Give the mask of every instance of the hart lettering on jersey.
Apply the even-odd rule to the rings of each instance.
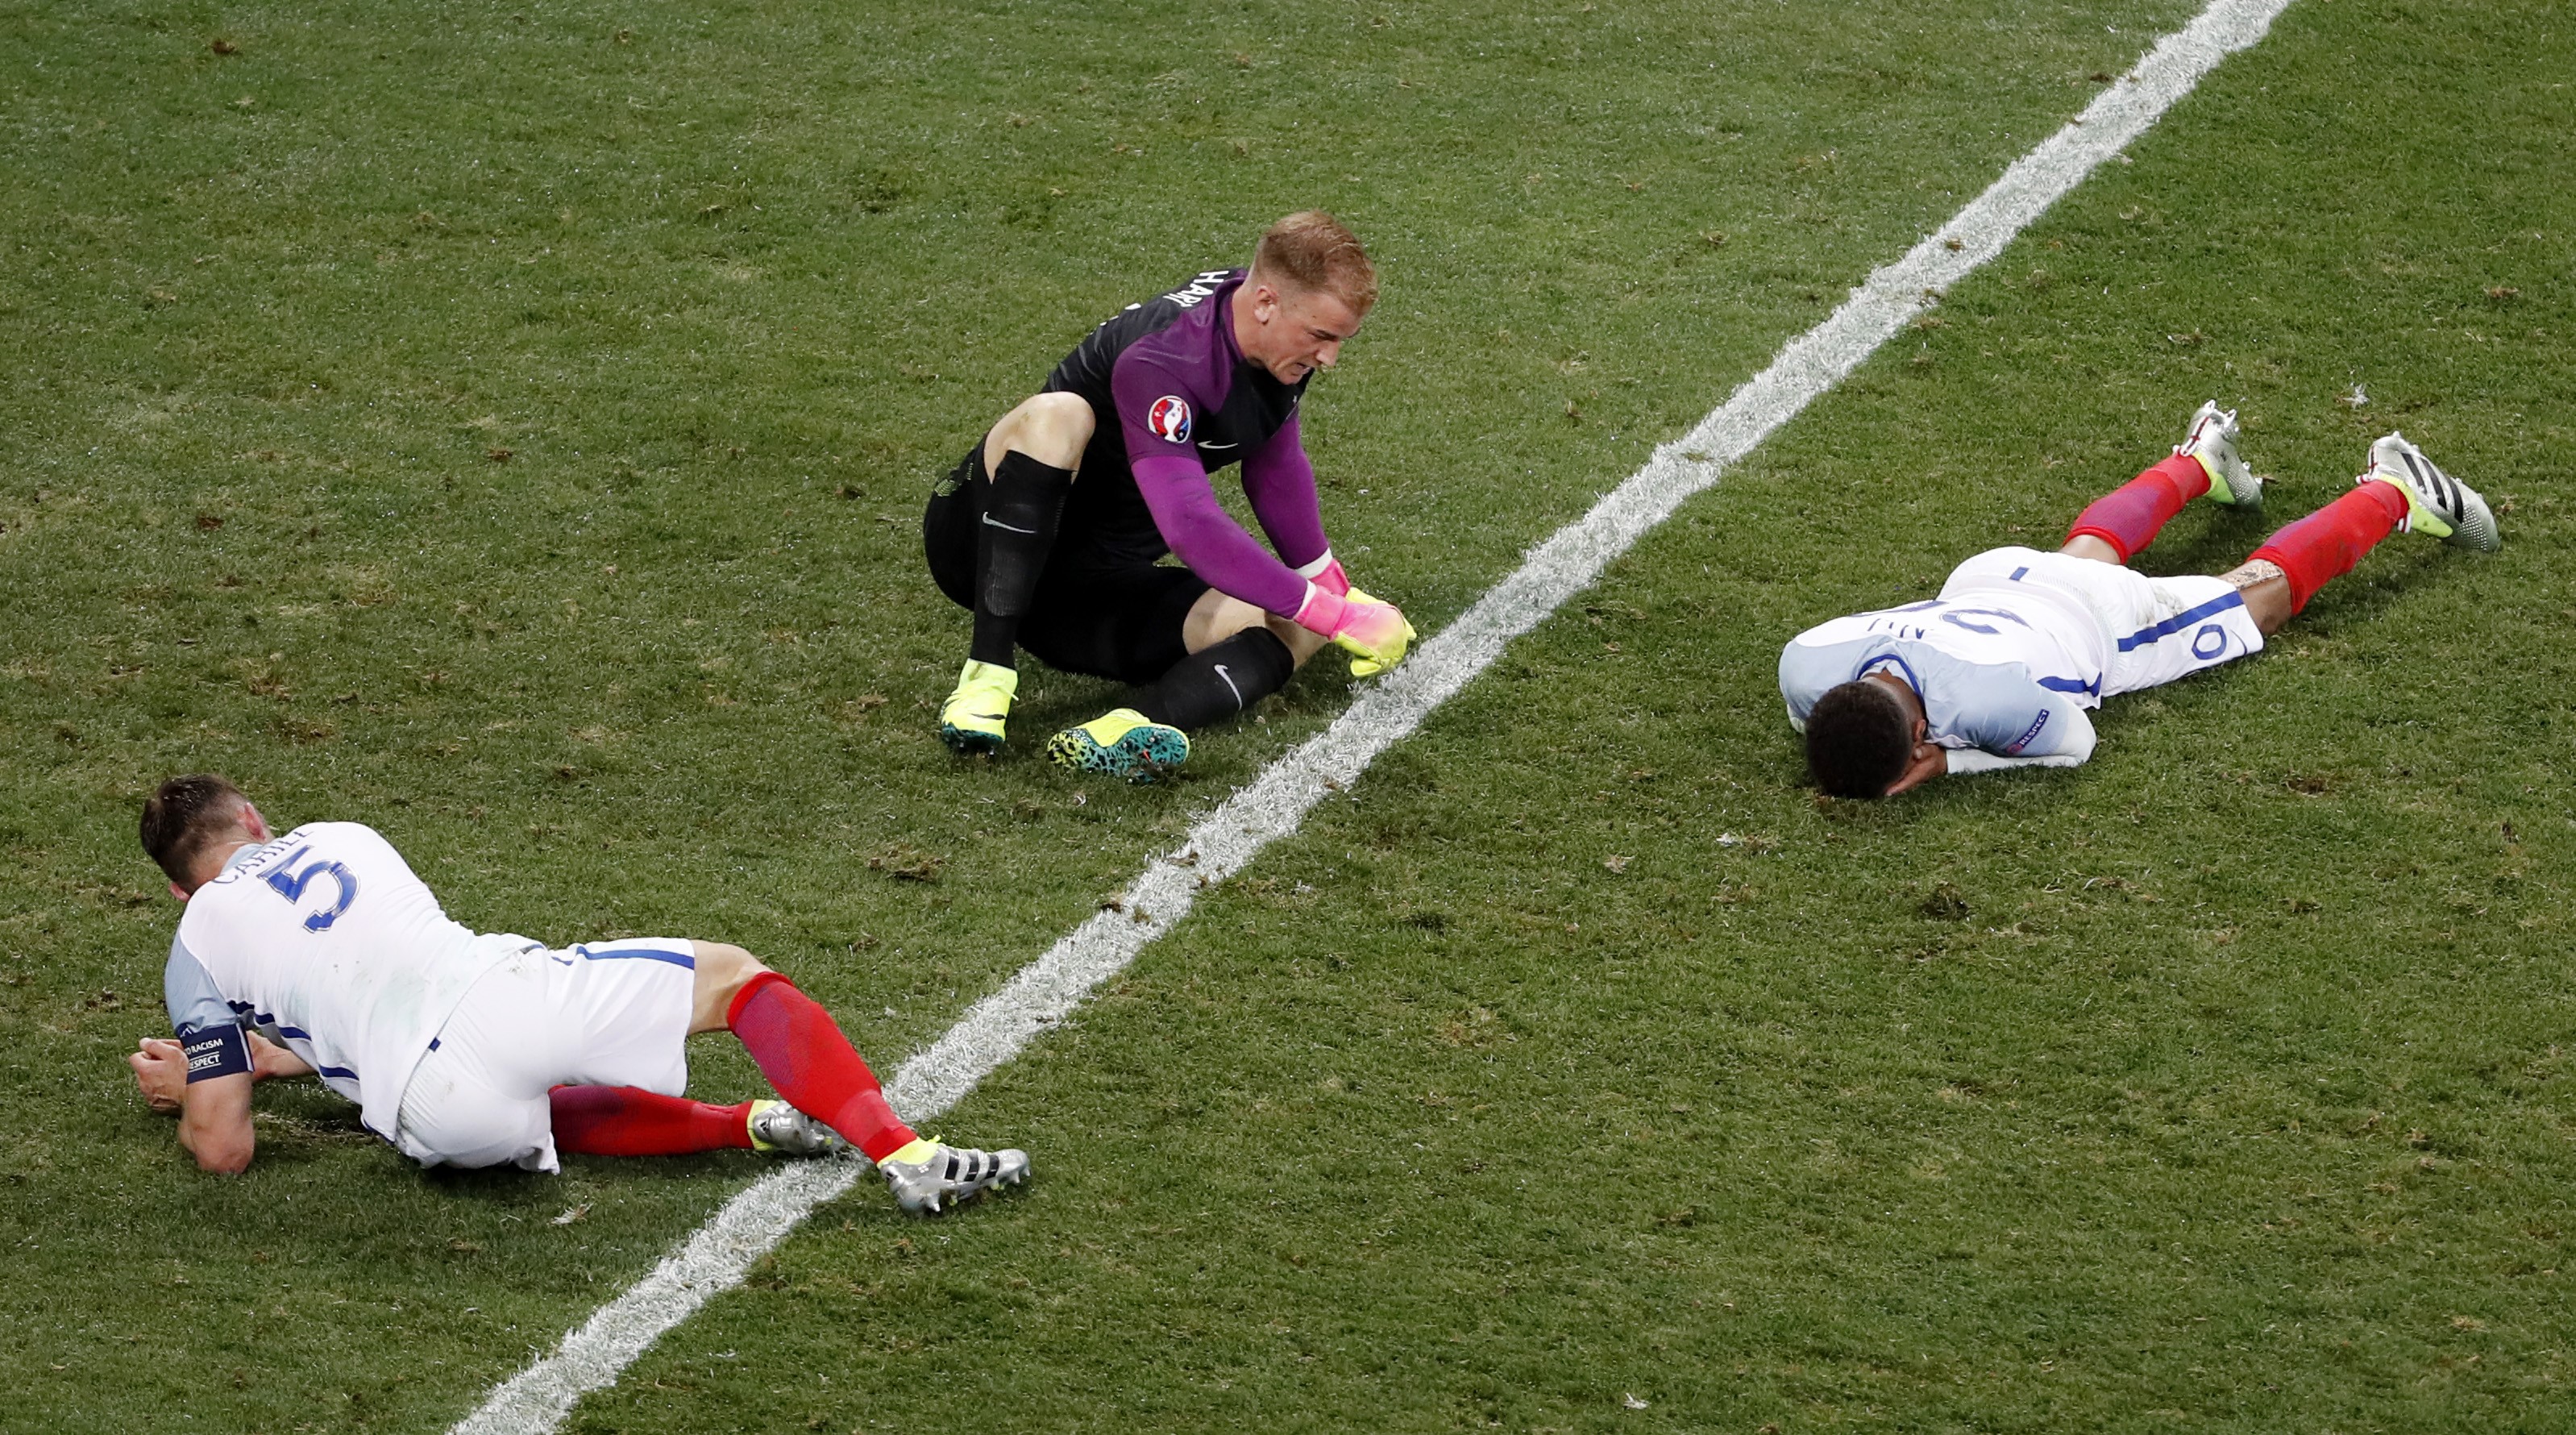
[[[1234,277],[1231,269],[1200,272],[1188,285],[1165,294],[1161,298],[1184,309],[1193,308],[1215,295],[1225,282]]]

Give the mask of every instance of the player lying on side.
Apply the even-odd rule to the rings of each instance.
[[[2493,514],[2480,495],[2443,472],[2397,432],[2376,441],[2353,491],[2271,536],[2243,565],[2223,575],[2150,578],[2123,566],[2187,503],[2205,494],[2223,505],[2259,508],[2262,486],[2238,454],[2235,413],[2202,406],[2176,453],[2083,510],[2058,553],[2009,546],[1962,562],[1934,600],[1836,619],[1798,635],[1783,651],[1778,676],[1792,725],[1803,731],[1811,770],[1822,790],[1843,797],[1890,797],[1938,776],[2029,765],[2074,767],[2089,758],[2096,738],[2087,711],[2109,695],[2149,688],[2254,652],[2320,589],[2392,531],[2414,531],[2489,553],[2500,545]]]
[[[420,1164],[557,1171],[559,1154],[668,1155],[737,1148],[823,1156],[855,1146],[874,1163],[905,1211],[930,1216],[1027,1175],[1025,1153],[954,1148],[919,1137],[887,1106],[874,1076],[824,1009],[737,946],[677,939],[626,939],[551,949],[522,936],[478,934],[452,920],[387,840],[364,824],[320,821],[275,838],[255,806],[224,778],[201,775],[168,780],[143,809],[141,841],[186,904],[164,976],[175,1041],[146,1039],[128,1060],[148,1101],[179,1114],[179,1140],[205,1170],[238,1174],[253,1159],[252,1086],[255,1079],[312,1074],[361,1107],[363,1124]],[[727,1106],[685,1100],[687,1035],[731,1029],[786,1102],[758,1100]]]
[[[1213,270],[1106,320],[1056,367],[1040,392],[1006,413],[933,492],[923,523],[929,568],[943,593],[975,614],[970,655],[942,712],[941,737],[961,753],[997,751],[1017,688],[1017,649],[1060,669],[1140,685],[1132,703],[1049,739],[1049,756],[1068,767],[1144,780],[1187,759],[1187,732],[1235,717],[1281,687],[1327,641],[1351,652],[1361,677],[1398,662],[1414,633],[1397,609],[1353,588],[1331,551],[1321,520],[1314,471],[1302,447],[1297,409],[1314,372],[1332,367],[1376,299],[1375,273],[1355,237],[1329,215],[1312,210],[1283,218],[1261,237],[1250,270]],[[1220,507],[1209,472],[1240,461],[1242,484],[1267,548]],[[1186,567],[1159,565],[1169,551]]]

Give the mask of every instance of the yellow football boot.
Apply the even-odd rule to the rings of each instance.
[[[963,665],[956,687],[942,708],[940,736],[949,747],[964,754],[992,753],[1004,744],[1005,720],[1016,693],[1017,675],[1015,670],[970,659]]]

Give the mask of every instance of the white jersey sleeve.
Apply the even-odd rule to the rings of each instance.
[[[2095,744],[2095,733],[2085,710],[2052,694],[2034,713],[2030,730],[2037,734],[2016,752],[2004,753],[1982,744],[1947,748],[1946,773],[1960,775],[2022,765],[2072,767],[2088,760]]]
[[[249,1073],[253,1066],[242,1017],[223,997],[212,977],[183,941],[175,935],[165,970],[165,1003],[176,1039],[183,1049],[189,1083],[227,1075]]]
[[[2062,759],[2054,765],[2075,765],[2090,757],[2095,737],[2088,715],[2070,696],[2042,687],[2019,663],[1990,666],[1960,666],[1926,696],[1926,711],[1937,742],[1956,751],[1971,751],[2001,759]],[[1953,763],[1952,771],[1970,770]]]

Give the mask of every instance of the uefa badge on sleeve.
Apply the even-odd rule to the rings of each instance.
[[[1157,399],[1151,407],[1147,416],[1149,427],[1154,434],[1174,444],[1187,444],[1190,440],[1192,417],[1189,403],[1176,395],[1166,395]]]

